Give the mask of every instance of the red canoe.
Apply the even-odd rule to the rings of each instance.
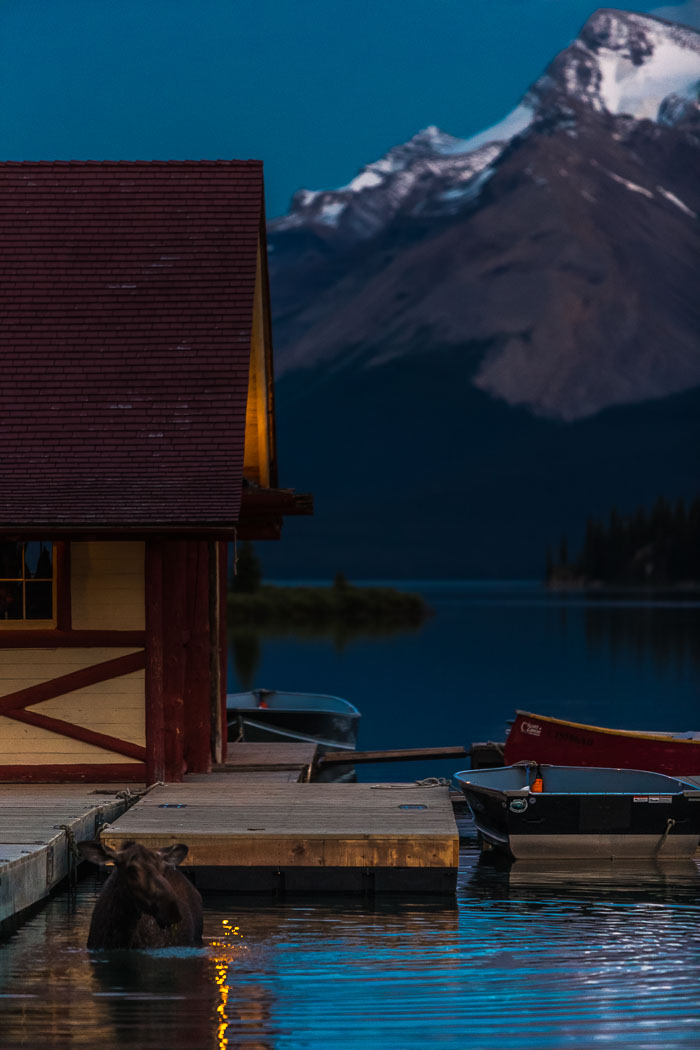
[[[517,711],[516,716],[505,743],[504,761],[507,766],[522,760],[569,765],[627,768],[657,772],[676,777],[700,775],[700,733],[672,733],[619,730],[587,725],[521,711]]]

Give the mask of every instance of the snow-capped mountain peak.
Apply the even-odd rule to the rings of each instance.
[[[577,39],[556,57],[542,77],[530,89],[520,104],[500,122],[471,137],[459,138],[431,125],[361,169],[349,183],[333,190],[300,190],[294,197],[288,214],[271,222],[271,234],[308,231],[321,238],[340,236],[347,243],[372,238],[400,212],[410,216],[450,215],[476,200],[507,145],[539,120],[564,117],[573,122],[586,110],[671,124],[699,120],[698,87],[700,80],[700,35],[694,31],[654,17],[602,8],[589,17]]]
[[[278,374],[330,363],[339,368],[382,368],[407,357],[446,350],[458,355],[471,386],[501,401],[565,420],[582,418],[606,407],[676,394],[700,382],[697,287],[700,192],[696,175],[700,162],[700,34],[654,17],[604,10],[592,15],[575,42],[557,56],[511,115],[472,138],[457,138],[432,125],[365,167],[346,185],[330,191],[300,191],[288,216],[270,225],[271,265]]]
[[[656,121],[665,99],[672,95],[686,96],[696,90],[700,76],[700,37],[692,30],[649,16],[602,8],[591,16],[572,45],[557,56],[544,76],[531,88],[531,97],[539,107],[551,105],[554,96],[563,95],[598,111]]]
[[[400,210],[416,208],[425,213],[426,187],[431,184],[437,192],[427,195],[434,198],[436,208],[443,212],[453,209],[464,187],[493,162],[500,153],[506,140],[487,141],[482,144],[452,136],[431,125],[419,132],[408,141],[389,150],[382,158],[367,165],[346,185],[334,190],[324,191],[299,190],[294,196],[289,214],[270,223],[270,232],[279,233],[306,227],[323,236],[323,229],[331,229],[351,240],[361,240],[372,236]]]

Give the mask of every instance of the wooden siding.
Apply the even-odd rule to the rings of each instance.
[[[31,713],[64,720],[74,725],[139,745],[145,746],[144,670],[136,671],[93,684],[28,706]],[[138,651],[132,648],[85,648],[0,650],[0,698]],[[47,765],[65,763],[113,763],[120,758],[113,752],[35,725],[29,725],[0,715],[0,766]]]
[[[113,752],[31,725],[27,725],[0,715],[0,766],[5,767],[34,765],[39,766],[61,764],[113,764],[121,758]]]
[[[72,624],[73,630],[145,630],[145,606],[144,573],[145,543],[133,541],[72,542],[70,546]]]

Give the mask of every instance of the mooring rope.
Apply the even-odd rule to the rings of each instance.
[[[676,821],[672,818],[668,818],[666,828],[662,835],[656,848],[655,852],[660,852],[671,830],[675,825]]]
[[[64,831],[67,841],[68,867],[69,883],[71,887],[75,886],[77,879],[77,869],[81,858],[74,832],[71,826],[67,824],[62,824],[57,827]]]
[[[410,784],[406,783],[400,784],[376,784],[370,785],[371,789],[382,790],[403,790],[407,788],[420,787],[450,787],[452,782],[448,779],[440,777],[431,777],[420,780],[417,780]]]
[[[126,802],[126,808],[129,809],[154,788],[160,786],[164,786],[165,782],[159,781],[147,786],[141,791],[136,792],[126,788],[116,793],[115,797]]]

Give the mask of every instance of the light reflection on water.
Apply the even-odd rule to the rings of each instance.
[[[694,862],[649,868],[570,869],[544,874],[530,867],[501,865],[477,854],[473,840],[465,841],[457,900],[327,898],[320,904],[309,898],[287,900],[211,897],[207,902],[204,950],[89,954],[83,947],[98,883],[87,877],[73,901],[67,893],[56,898],[0,948],[1,1050],[39,1046],[132,1047],[136,1050],[222,1050],[226,1047],[270,1048],[375,1047],[385,1050],[430,1046],[497,1050],[598,1046],[666,1048],[700,1046],[700,874]]]

